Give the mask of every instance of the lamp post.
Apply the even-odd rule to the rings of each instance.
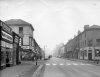
[[[37,48],[36,50],[36,65],[37,65],[38,53],[39,55]]]

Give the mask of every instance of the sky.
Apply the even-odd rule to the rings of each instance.
[[[32,24],[35,29],[34,33],[34,37],[39,45],[40,45],[40,47],[44,48],[44,46],[49,50],[48,53],[50,53],[50,50],[53,50],[57,44],[64,43],[65,45],[68,41],[70,39],[74,37],[74,35],[77,35],[78,30],[83,31],[84,24],[85,25],[90,25],[90,26],[94,24],[99,25],[100,25],[100,1],[98,0],[0,0],[0,20],[5,21],[11,19],[22,19]]]

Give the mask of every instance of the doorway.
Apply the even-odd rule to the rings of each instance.
[[[92,53],[88,53],[88,60],[92,60]]]

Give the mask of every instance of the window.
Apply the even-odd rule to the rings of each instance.
[[[19,34],[23,34],[23,27],[19,27]]]
[[[92,40],[88,40],[88,46],[92,46],[93,44],[93,40],[91,39]]]
[[[23,37],[23,27],[19,27],[19,34],[21,37]],[[23,38],[22,38],[21,39],[21,43],[23,46]]]
[[[21,38],[21,43],[23,46],[23,39],[25,38]]]
[[[81,56],[83,56],[83,51],[81,51]]]
[[[100,46],[100,39],[96,39],[96,46]]]
[[[95,49],[95,55],[96,57],[100,56],[100,49]]]

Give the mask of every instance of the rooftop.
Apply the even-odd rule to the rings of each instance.
[[[98,25],[94,25],[90,26],[90,28],[100,28],[100,26]]]
[[[27,25],[32,26],[30,27],[34,30],[33,26],[29,23],[21,19],[11,19],[4,22],[9,25],[17,25],[15,24],[20,25]]]

